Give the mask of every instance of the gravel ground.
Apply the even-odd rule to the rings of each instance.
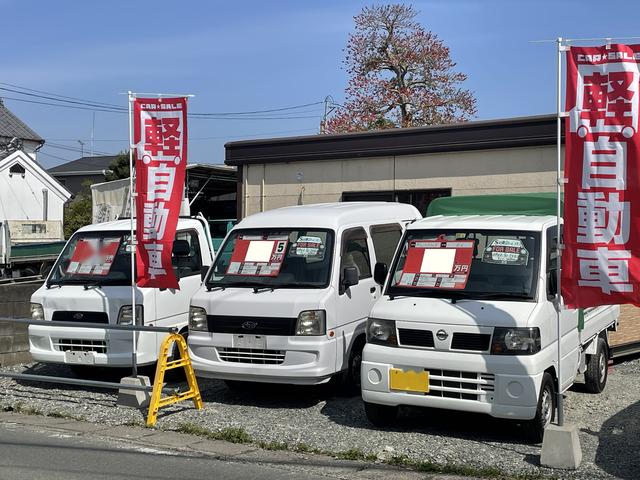
[[[347,398],[336,396],[331,386],[309,387],[277,387],[265,385],[264,389],[241,392],[229,390],[223,382],[204,379],[199,381],[205,407],[203,411],[196,411],[189,401],[161,410],[157,428],[172,430],[185,423],[194,423],[213,430],[229,427],[242,427],[255,441],[301,443],[327,451],[337,452],[355,449],[380,456],[405,455],[414,460],[429,461],[443,465],[464,465],[478,467],[495,467],[509,474],[540,474],[566,478],[639,478],[640,420],[640,357],[616,363],[611,371],[607,388],[599,395],[585,393],[582,384],[578,383],[567,393],[565,407],[567,422],[578,424],[584,459],[580,469],[574,472],[555,471],[539,467],[540,446],[523,443],[522,432],[517,424],[479,415],[424,409],[406,409],[394,429],[376,429],[367,422],[360,397]],[[32,407],[45,414],[60,414],[98,423],[117,425],[144,422],[146,412],[115,406],[115,392],[70,386],[55,387],[51,384],[19,382],[0,377],[0,409]],[[5,371],[68,376],[74,375],[65,367],[30,364],[4,368]],[[118,375],[111,374],[109,380],[114,381]]]

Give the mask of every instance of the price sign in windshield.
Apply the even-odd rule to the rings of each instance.
[[[231,275],[260,276],[277,276],[281,269],[288,242],[288,236],[283,237],[268,237],[265,239],[261,237],[257,238],[253,237],[241,237],[237,239],[226,274]]]
[[[84,275],[92,275],[105,276],[109,274],[112,265],[120,244],[120,237],[115,238],[93,239],[81,239],[77,243],[67,269],[67,274]]]
[[[431,240],[410,240],[407,255],[400,279],[396,285],[400,286],[417,288],[464,289],[468,280],[473,253],[474,241],[464,240],[447,241]]]

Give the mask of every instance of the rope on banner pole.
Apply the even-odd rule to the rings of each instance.
[[[561,103],[562,95],[561,91],[562,85],[562,61],[563,41],[562,37],[558,37],[557,42],[557,226],[556,233],[557,237],[556,242],[557,254],[556,285],[557,337],[557,370],[558,386],[556,394],[557,422],[558,426],[564,426],[563,396],[562,392],[561,359],[561,344],[562,340],[561,317],[562,304],[561,287],[561,257],[562,253],[561,218],[561,185],[563,184],[562,171],[561,135],[562,131],[562,107]]]
[[[129,192],[130,206],[130,248],[131,270],[131,294],[132,324],[137,326],[136,303],[135,287],[136,285],[135,271],[136,255],[136,243],[134,239],[134,225],[135,221],[134,208],[133,155],[133,133],[132,110],[132,103],[135,97],[133,93],[129,90],[128,95],[129,136],[129,144],[130,188]],[[137,335],[135,329],[132,333],[132,376],[137,377]]]

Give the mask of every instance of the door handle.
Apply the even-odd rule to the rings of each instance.
[[[370,288],[370,293],[375,293],[376,291],[376,287],[374,286]]]

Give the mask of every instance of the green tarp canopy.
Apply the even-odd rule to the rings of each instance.
[[[505,194],[441,197],[431,201],[426,212],[426,216],[443,215],[556,215],[557,209],[556,201],[557,197],[555,193],[548,193]]]

